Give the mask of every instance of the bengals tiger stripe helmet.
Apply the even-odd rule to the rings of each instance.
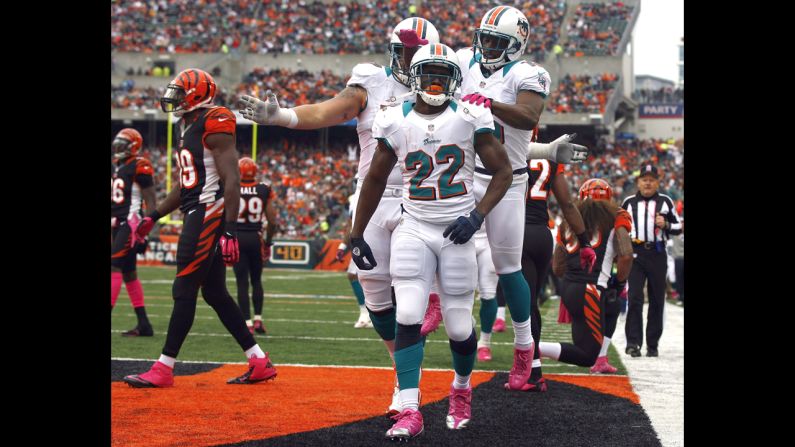
[[[592,178],[583,183],[579,190],[579,199],[582,200],[589,198],[593,200],[611,200],[613,196],[613,192],[611,187],[604,179]]]
[[[217,88],[213,78],[205,71],[191,68],[181,71],[166,88],[164,95],[160,100],[162,110],[167,113],[176,112],[180,115],[184,113],[189,112],[212,102],[215,96]]]
[[[112,143],[112,147],[113,157],[116,161],[125,159],[132,156],[137,156],[143,141],[141,134],[135,128],[123,128],[116,136]]]
[[[239,159],[239,166],[241,177],[241,181],[249,182],[254,181],[258,171],[257,166],[253,159],[247,157]]]

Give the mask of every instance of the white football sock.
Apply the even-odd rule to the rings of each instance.
[[[168,366],[173,369],[174,368],[176,359],[172,357],[171,357],[161,354],[158,361]]]
[[[531,323],[530,318],[524,322],[519,323],[512,320],[515,336],[514,344],[516,349],[525,350],[530,349],[531,344],[532,346],[533,340],[531,330]]]
[[[541,342],[540,341],[539,346],[541,356],[552,359],[557,360],[559,359],[561,351],[561,343]]]
[[[456,372],[452,386],[456,389],[465,389],[470,387],[470,382],[471,374],[465,376],[461,376]]]
[[[607,355],[609,347],[611,340],[609,337],[603,337],[603,342],[600,350],[599,357],[603,357]]]
[[[417,410],[419,407],[419,388],[411,388],[413,389],[400,390],[400,397],[401,405],[403,410],[408,409],[412,409]]]
[[[505,320],[505,306],[502,306],[498,307],[496,318],[499,319]]]
[[[256,357],[259,358],[263,358],[265,357],[265,353],[261,349],[258,344],[256,344],[252,347],[245,351],[246,358]]]

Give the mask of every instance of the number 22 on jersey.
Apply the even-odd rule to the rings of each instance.
[[[466,187],[463,181],[451,182],[464,163],[464,152],[456,145],[442,145],[436,152],[435,159],[437,164],[449,163],[448,168],[441,173],[436,186],[420,186],[430,176],[434,169],[434,159],[422,150],[411,152],[407,154],[405,161],[407,171],[418,171],[410,180],[409,198],[415,200],[428,200],[445,199],[466,194]]]

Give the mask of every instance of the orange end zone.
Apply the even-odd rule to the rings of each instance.
[[[165,389],[134,389],[122,382],[111,383],[112,406],[111,413],[112,446],[154,446],[177,445],[205,446],[268,438],[344,424],[384,414],[391,401],[394,379],[393,370],[361,368],[337,368],[277,366],[278,374],[275,380],[254,385],[227,385],[226,380],[244,373],[245,365],[224,365],[212,371],[190,376],[176,376],[174,387]],[[422,403],[426,404],[448,397],[453,371],[423,371],[421,381]],[[474,372],[471,381],[473,387],[493,378],[494,373]]]
[[[591,389],[598,392],[624,398],[636,404],[639,404],[639,397],[633,390],[628,377],[624,376],[590,375],[575,376],[570,375],[544,374],[545,379],[567,383]]]

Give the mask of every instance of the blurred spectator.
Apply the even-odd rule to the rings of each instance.
[[[578,5],[571,20],[566,26],[565,32],[568,38],[564,52],[564,56],[612,56],[617,54],[618,47],[633,12],[633,7],[625,4],[620,1],[614,1],[605,3],[582,3]]]
[[[618,74],[606,73],[594,76],[586,75],[575,75],[567,74],[561,78],[556,89],[551,93],[547,103],[547,110],[553,113],[604,113],[604,108],[618,81]]]
[[[633,98],[640,103],[682,103],[684,100],[684,88],[678,88],[674,89],[669,87],[663,87],[657,90],[651,89],[638,89],[632,94]]]

